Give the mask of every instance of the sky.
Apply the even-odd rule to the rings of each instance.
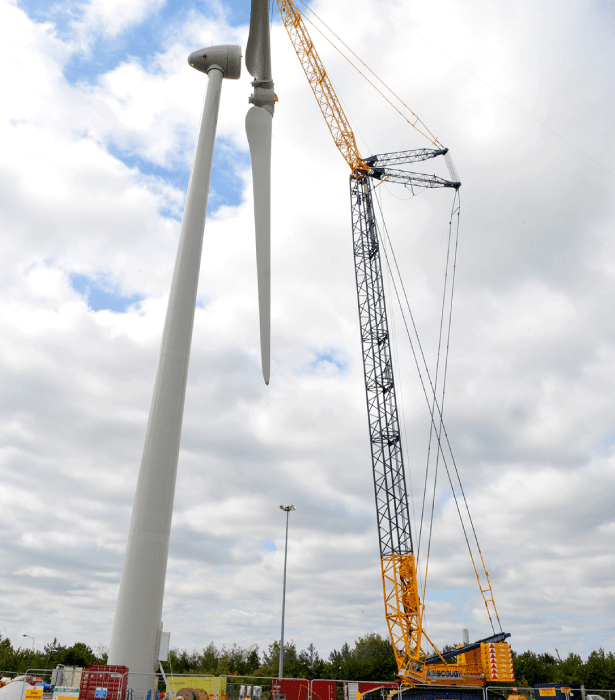
[[[614,5],[612,0],[520,0],[515,3],[439,0],[312,0],[311,7],[424,122],[451,152],[462,183],[445,409],[446,425],[503,626],[514,649],[586,654],[597,648],[614,651],[615,579],[615,274]],[[189,52],[215,44],[246,44],[250,3],[201,0],[1,0],[0,215],[0,634],[19,644],[24,633],[34,636],[36,649],[53,640],[108,646],[189,173],[207,79],[186,64]],[[249,74],[223,85],[189,375],[163,614],[174,647],[267,645],[279,638],[285,517],[279,504],[298,506],[290,516],[285,638],[304,648],[312,642],[322,655],[373,631],[386,636],[351,244],[348,167],[335,147],[273,4],[273,73],[278,101],[273,122],[272,367],[270,387],[263,384],[260,369],[250,162],[243,123],[251,90]],[[429,190],[418,195],[386,182],[376,191],[430,369],[434,371],[453,190]],[[474,640],[491,633],[445,474],[441,468],[436,486],[426,604],[426,630],[437,645],[459,643],[466,627]],[[316,32],[314,40],[348,114],[363,156],[429,146]],[[406,466],[417,538],[429,438],[428,414],[390,280],[386,279]],[[421,170],[447,177],[444,163],[430,160]]]

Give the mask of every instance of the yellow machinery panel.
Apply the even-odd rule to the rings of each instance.
[[[514,681],[514,672],[511,646],[505,642],[498,642],[500,643],[481,644],[481,657],[487,681]]]
[[[223,695],[226,696],[226,677],[202,676],[168,676],[167,681],[170,690],[175,693],[184,688],[189,688],[195,690],[203,690],[209,695],[215,698],[218,698]]]

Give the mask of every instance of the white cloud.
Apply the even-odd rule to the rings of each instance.
[[[161,9],[165,5],[165,0],[131,0],[127,2],[123,0],[88,0],[84,2],[77,2],[72,0],[64,10],[72,18],[71,25],[75,38],[75,46],[79,47],[80,51],[88,53],[91,49],[94,41],[100,38],[110,40],[143,21],[151,14]]]

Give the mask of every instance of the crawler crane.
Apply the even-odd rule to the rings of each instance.
[[[362,158],[357,147],[353,131],[296,6],[292,0],[276,0],[283,22],[337,147],[349,165],[353,244],[365,383],[372,459],[386,618],[398,667],[399,679],[407,686],[430,684],[465,686],[479,686],[494,680],[514,681],[510,648],[504,640],[511,635],[502,632],[441,654],[429,639],[423,626],[424,601],[420,599],[407,495],[380,254],[380,248],[372,195],[373,181],[385,181],[418,188],[444,187],[458,189],[460,185],[448,153],[419,120],[422,133],[427,132],[434,148],[396,152]],[[440,156],[445,156],[451,180],[396,169],[392,166],[418,162]],[[482,584],[477,572],[481,593],[490,616],[492,610],[497,614],[486,570],[487,585]]]

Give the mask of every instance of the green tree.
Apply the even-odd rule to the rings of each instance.
[[[318,678],[322,678],[325,668],[325,663],[320,657],[312,642],[310,643],[306,650],[302,650],[297,656],[299,677],[311,680]]]
[[[223,646],[220,651],[212,641],[207,647],[203,648],[201,653],[195,651],[191,653],[184,649],[171,649],[169,656],[169,662],[162,662],[165,672],[202,674],[223,675],[254,675],[261,665],[260,654],[257,646],[253,645],[244,649],[235,644],[230,649]]]
[[[360,637],[351,651],[348,644],[344,644],[339,652],[335,649],[331,654],[325,671],[329,672],[329,677],[336,679],[359,680],[393,680],[397,673],[397,666],[391,642],[376,633],[370,633],[364,637]]]
[[[9,638],[3,638],[0,633],[0,671],[11,672],[15,670],[14,666],[15,664],[15,652]]]
[[[218,667],[218,675],[224,674],[239,675],[254,675],[260,666],[260,655],[256,644],[244,649],[235,644],[229,649],[223,646]]]
[[[201,663],[201,668],[203,673],[210,673],[216,675],[220,675],[218,672],[218,667],[220,659],[220,655],[214,643],[212,642],[205,648],[203,648],[200,661]]]
[[[322,670],[326,666],[320,657],[313,644],[309,645],[307,650],[297,652],[296,644],[292,640],[284,644],[284,677],[289,678],[303,678],[310,679],[322,677]],[[277,677],[279,669],[279,641],[276,641],[269,645],[268,651],[263,653],[263,662],[257,671],[257,675]]]
[[[99,660],[94,653],[91,647],[82,642],[76,642],[73,646],[58,650],[55,655],[54,661],[54,665],[61,664],[68,666],[87,667],[91,665],[99,663]]]
[[[44,646],[44,651],[46,656],[43,668],[55,668],[56,665],[61,662],[58,661],[58,653],[63,651],[67,648],[58,642],[57,638],[54,637],[54,641]]]
[[[184,649],[171,649],[169,653],[169,662],[164,663],[165,669],[171,670],[175,673],[180,674],[199,673],[200,659],[197,652],[190,654]]]
[[[98,658],[89,646],[79,641],[70,647],[62,646],[55,637],[52,643],[45,645],[42,651],[35,649],[31,651],[31,647],[20,647],[14,649],[9,639],[3,639],[0,634],[0,671],[25,673],[29,665],[30,669],[41,669],[52,668],[59,664],[85,667],[98,663],[102,663],[103,659]]]
[[[591,652],[585,664],[584,673],[585,683],[586,687],[596,689],[609,689],[615,687],[615,657],[611,651],[607,655],[601,647],[598,651]]]
[[[533,686],[538,683],[550,683],[557,682],[559,661],[549,653],[537,654],[528,650],[513,657],[514,671],[517,684]]]
[[[558,680],[555,682],[560,682],[572,685],[580,685],[584,683],[585,676],[585,672],[583,660],[578,654],[570,653],[567,658],[558,664],[557,674]]]

